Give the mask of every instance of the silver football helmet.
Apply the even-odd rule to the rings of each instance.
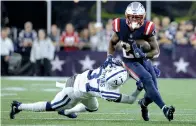
[[[128,26],[132,29],[137,29],[143,25],[145,16],[146,14],[144,6],[139,2],[133,2],[131,3],[127,6],[125,13],[126,21],[126,22]]]
[[[105,76],[106,82],[109,86],[114,87],[118,87],[124,84],[128,78],[129,77],[128,74],[129,73],[125,70],[126,69],[120,66],[116,66],[114,67],[113,67],[108,70],[107,71]]]

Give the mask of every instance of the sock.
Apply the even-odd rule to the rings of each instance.
[[[46,103],[48,102],[37,102],[35,103],[29,103],[25,104],[23,103],[17,108],[20,110],[33,111],[39,111],[37,112],[42,111],[46,111]]]
[[[71,114],[72,113],[73,113],[77,112],[75,113],[80,112],[86,112],[87,111],[85,105],[84,105],[81,103],[78,104],[72,108],[71,109],[67,109],[64,111],[65,115]]]
[[[152,78],[145,78],[147,79],[143,79],[142,82],[144,86],[144,88],[146,92],[150,99],[156,103],[159,107],[161,110],[162,108],[165,104],[162,99],[159,92],[155,86],[154,87],[154,83],[152,79]]]

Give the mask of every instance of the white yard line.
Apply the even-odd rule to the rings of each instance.
[[[17,93],[3,93],[1,92],[0,96],[2,97],[9,96],[17,96]]]
[[[60,118],[30,118],[28,119],[37,120],[61,120],[76,121],[140,121],[142,120],[136,119],[74,119]],[[194,120],[174,120],[171,122],[191,122],[196,123],[196,121]],[[152,120],[149,122],[163,122],[160,120]],[[23,120],[28,118],[17,118],[17,120]]]
[[[16,100],[20,99],[25,100],[29,100],[29,98],[22,98],[14,97],[16,98],[12,97],[1,97],[1,101],[3,99],[4,100],[8,99],[8,100],[12,99],[10,100],[18,99]]]
[[[69,125],[63,125],[65,124],[61,125],[48,125],[38,124],[36,125],[37,124],[32,125],[34,124],[30,124],[18,125],[14,125],[6,124],[2,124],[5,126],[71,126]]]
[[[139,113],[134,112],[126,113],[103,113],[105,112],[102,113],[98,112],[100,113],[96,112],[92,113],[85,112],[87,113],[79,113],[79,115],[122,115],[137,114],[141,114],[138,112]],[[40,113],[45,114],[51,113],[58,114],[55,112],[34,112],[24,111],[21,113],[29,113],[33,114],[31,113],[38,114]],[[185,115],[189,116],[196,115],[196,114],[192,113],[184,113],[178,114],[178,113],[174,115],[181,116],[187,116]],[[150,113],[150,115],[161,115],[161,116],[164,114],[160,113]],[[9,111],[2,111],[0,112],[7,113],[11,111]]]

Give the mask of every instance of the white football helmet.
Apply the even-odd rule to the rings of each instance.
[[[113,67],[109,70],[106,72],[105,77],[106,82],[109,86],[116,87],[117,87],[124,84],[128,78],[128,72],[125,70],[126,69],[120,66],[116,66],[114,67]]]
[[[145,16],[146,14],[144,6],[139,2],[133,2],[131,3],[127,6],[125,13],[126,21],[126,22],[128,26],[132,29],[137,29],[143,25]]]

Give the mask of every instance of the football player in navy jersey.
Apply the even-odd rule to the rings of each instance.
[[[166,106],[160,95],[159,91],[158,90],[156,77],[160,75],[160,71],[158,69],[154,68],[149,59],[157,58],[159,56],[160,52],[158,44],[156,38],[155,26],[153,22],[145,20],[145,14],[146,14],[144,6],[141,3],[137,2],[131,2],[127,7],[125,13],[125,18],[116,18],[113,22],[113,29],[114,33],[111,38],[110,43],[109,41],[108,55],[107,59],[105,63],[107,64],[112,58],[115,51],[115,45],[119,42],[121,43],[122,47],[123,57],[123,61],[125,66],[129,72],[131,77],[137,81],[141,81],[146,92],[144,98],[139,101],[140,106],[141,108],[142,116],[145,121],[149,121],[148,113],[148,109],[147,106],[153,102],[155,102],[163,112],[165,116],[169,121],[173,120],[173,114],[175,110],[176,109],[172,106]],[[143,52],[141,48],[137,46],[140,43],[136,43],[140,40],[147,41],[150,46],[151,49],[147,52]]]

